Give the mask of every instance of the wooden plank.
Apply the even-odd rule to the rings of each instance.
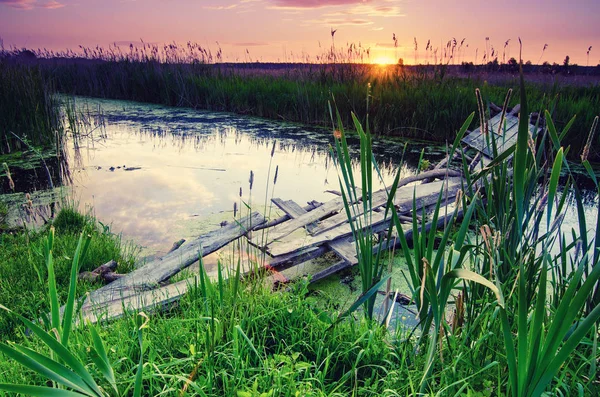
[[[189,290],[189,286],[194,285],[195,277],[155,289],[140,292],[135,295],[115,299],[103,302],[98,302],[87,306],[76,319],[76,324],[84,323],[87,321],[94,323],[101,321],[108,321],[122,317],[126,312],[141,311],[154,311],[162,308],[180,299]]]
[[[504,130],[507,132],[512,129],[512,127],[518,124],[518,118],[511,115],[506,115],[504,121],[503,134],[499,135],[497,134],[501,118],[501,114],[495,115],[495,117],[488,121],[488,127],[490,134],[486,137],[482,132],[480,127],[476,129],[468,135],[463,138],[462,142],[490,156],[491,149],[488,145],[487,139],[493,135],[498,145],[498,152],[500,153],[504,150],[501,150],[500,144],[503,140]]]
[[[325,203],[321,206],[303,215],[276,226],[269,231],[268,241],[266,243],[260,240],[258,236],[252,239],[252,244],[262,247],[272,242],[282,238],[290,234],[297,229],[314,222],[329,215],[336,213],[343,207],[343,197],[339,197]]]
[[[280,271],[291,267],[295,265],[318,257],[329,251],[329,248],[325,246],[318,247],[311,247],[304,250],[293,252],[289,254],[285,255],[281,255],[271,259],[268,265]]]
[[[198,261],[200,252],[204,256],[217,250],[233,240],[243,235],[265,221],[261,214],[255,212],[248,218],[243,219],[238,223],[232,223],[222,228],[210,232],[199,237],[175,251],[160,258],[154,260],[137,269],[112,283],[92,292],[81,307],[84,311],[93,304],[97,304],[123,298],[134,295],[140,292],[156,288],[159,283],[166,280],[183,269]]]
[[[340,257],[340,259],[347,263],[348,265],[352,266],[358,263],[356,245],[352,237],[349,239],[338,239],[327,243],[328,247]]]
[[[312,275],[310,279],[310,283],[316,282],[342,270],[353,266],[357,264],[358,260],[354,263],[342,260],[325,269]],[[373,254],[376,254],[381,249],[386,251],[391,249],[400,247],[401,243],[397,233],[393,233],[389,240],[384,241],[382,244],[374,247]],[[438,230],[442,228],[452,219],[453,213],[444,216],[440,216],[435,226]],[[431,221],[426,224],[420,226],[420,233],[428,233],[434,225]],[[412,227],[408,227],[408,231],[404,232],[407,242],[411,242],[413,238],[413,232]],[[461,209],[457,214],[457,220],[461,220],[464,212]]]
[[[272,242],[267,248],[268,252],[273,256],[277,256],[294,252],[299,250],[305,248],[321,245],[333,240],[349,236],[352,234],[351,226],[347,222],[339,225],[334,228],[315,235],[290,241],[286,240],[280,240]],[[427,191],[427,196],[417,197],[416,202],[417,209],[436,203],[440,190],[444,186],[441,184],[427,188],[431,184],[421,185],[411,186],[409,190],[403,193],[404,198],[402,202],[397,204],[399,208],[398,212],[412,210],[413,206],[413,192],[417,189],[425,189],[420,192]],[[385,212],[378,213],[374,212],[371,217],[373,232],[378,232],[386,229],[391,217],[384,219]],[[448,180],[448,189],[443,193],[444,200],[451,200],[455,197],[459,187],[458,181],[454,180]]]
[[[290,241],[282,240],[275,241],[266,248],[272,256],[277,256],[293,252],[305,248],[321,245],[338,238],[349,237],[352,233],[351,227],[347,222],[333,229],[315,236],[308,236],[304,238],[296,239]],[[373,213],[372,220],[373,231],[374,233],[385,229],[389,223],[390,219],[390,215],[384,220],[384,212],[379,213]]]
[[[498,155],[502,153],[516,143],[518,132],[518,116],[507,114],[505,118],[505,125],[501,134],[498,134],[499,121],[501,115],[498,115],[491,120],[490,127],[490,133],[487,137],[482,134],[480,128],[475,130],[465,137],[463,138],[462,142],[491,158],[493,157],[493,150],[491,146],[491,137],[493,136],[496,142],[497,151]],[[534,125],[529,124],[529,130],[533,135],[536,131]]]
[[[342,259],[350,263],[354,263],[357,261],[356,256],[356,248],[353,239],[340,239],[326,243],[327,248],[322,247],[325,252],[330,249],[334,251]],[[292,200],[284,201],[280,199],[273,199],[273,202],[287,214],[291,217],[294,218],[304,215],[307,211],[302,208]],[[310,229],[311,225],[307,225],[306,228],[309,232],[317,226],[315,225]],[[313,259],[312,254],[311,257],[305,260]],[[308,249],[316,249],[314,247]],[[288,255],[295,255],[292,253]],[[297,263],[304,262],[302,261]]]
[[[398,208],[398,215],[409,213],[412,209],[412,203],[413,197],[417,197],[417,206],[421,207],[435,201],[442,187],[446,184],[449,191],[448,195],[453,197],[460,186],[460,181],[455,179],[447,179],[449,180],[438,181],[422,185],[401,187],[396,191],[396,195],[394,201]],[[343,211],[335,215],[322,221],[317,228],[314,229],[312,235],[317,235],[332,229],[348,221],[346,212]],[[387,195],[373,197],[373,207],[375,208],[387,204]],[[363,206],[360,204],[356,204],[352,207],[351,214],[359,216],[364,214]]]
[[[299,217],[309,212],[304,209],[298,204],[292,200],[287,200],[285,201],[279,198],[273,198],[271,201],[287,215],[292,219]],[[310,233],[318,226],[314,222],[309,224],[305,225],[306,230]]]

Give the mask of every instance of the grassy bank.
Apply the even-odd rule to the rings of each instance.
[[[35,318],[48,311],[47,292],[47,270],[44,259],[43,248],[47,234],[46,228],[38,231],[30,230],[16,230],[4,233],[1,227],[2,215],[0,207],[0,303],[30,318]],[[80,214],[71,208],[63,208],[52,222],[56,230],[55,248],[55,270],[61,299],[65,299],[72,259],[81,230],[91,235],[92,240],[86,260],[82,265],[82,271],[91,270],[113,259],[117,261],[121,272],[128,272],[133,266],[133,252],[122,244],[119,237],[99,226],[94,218]],[[14,318],[3,314],[0,318],[0,333],[4,339],[16,337],[18,331]],[[81,292],[99,287],[88,283],[83,285]]]

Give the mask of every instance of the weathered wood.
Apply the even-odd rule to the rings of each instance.
[[[462,142],[491,158],[493,158],[492,138],[496,143],[497,154],[499,155],[516,143],[518,132],[518,123],[519,119],[511,113],[505,115],[504,126],[500,130],[501,114],[497,115],[489,121],[489,133],[486,135],[481,133],[480,127],[463,138]],[[529,131],[533,134],[535,131],[535,126],[529,124]],[[503,131],[499,136],[498,130]]]
[[[258,226],[254,230],[256,231],[272,227],[280,224],[291,219],[289,215],[285,214],[278,218],[269,221]],[[311,211],[316,208],[317,208],[323,204],[314,200],[306,204],[308,205],[302,208],[307,211]]]
[[[99,303],[89,305],[76,319],[77,324],[85,323],[87,321],[94,323],[101,321],[108,321],[122,317],[126,312],[139,311],[143,310],[149,312],[162,308],[178,300],[188,291],[190,286],[194,285],[195,278],[190,278],[182,281],[155,289],[146,291],[142,291],[136,294]]]
[[[272,228],[269,233],[268,240],[266,243],[261,241],[259,237],[254,238],[251,242],[255,245],[263,247],[274,241],[278,240],[290,234],[299,228],[332,214],[338,212],[344,205],[342,196],[325,203],[321,206],[303,215]]]
[[[334,240],[328,243],[327,246],[340,257],[340,259],[347,263],[351,265],[358,263],[356,245],[353,238],[340,239]]]
[[[460,185],[459,181],[452,179],[437,181],[429,184],[413,186],[406,186],[398,188],[393,202],[398,206],[397,214],[402,215],[412,211],[412,206],[413,198],[417,197],[417,207],[420,208],[436,202],[441,189],[447,184],[448,191],[448,196],[453,196]],[[313,235],[317,235],[332,229],[348,221],[346,212],[343,211],[321,222],[318,227],[313,230]],[[373,207],[377,207],[385,205],[388,199],[386,194],[379,194],[373,196]],[[363,207],[361,204],[355,204],[350,212],[355,216],[359,216],[364,214]]]
[[[356,261],[352,262],[344,260],[339,261],[327,268],[311,276],[310,281],[311,283],[316,282],[325,278],[344,269],[349,268],[358,264],[358,258]],[[386,251],[394,248],[398,248],[401,243],[397,233],[393,233],[389,240],[384,241],[381,245],[376,245],[373,250],[374,255],[378,253],[380,249]],[[439,217],[435,227],[438,229],[448,225],[446,224],[452,219],[453,213],[449,213],[447,215]],[[429,232],[434,225],[431,221],[419,228],[421,234]],[[409,228],[404,234],[407,242],[411,242],[413,238],[413,229]],[[457,219],[458,220],[462,219],[463,211],[459,210],[456,215]]]
[[[345,223],[335,228],[315,236],[308,236],[304,238],[295,239],[290,241],[284,240],[275,241],[267,247],[268,252],[273,256],[277,256],[296,251],[301,249],[320,245],[336,239],[346,237],[352,234],[351,226],[347,223]],[[374,234],[386,228],[390,220],[390,216],[384,219],[384,213],[373,213],[372,220],[372,230]]]
[[[321,246],[319,247],[311,247],[304,250],[298,251],[285,255],[281,255],[271,259],[268,265],[281,271],[301,263],[314,259],[320,256],[329,251],[329,248],[325,246]]]
[[[78,276],[79,280],[84,280],[90,282],[96,282],[100,280],[109,283],[123,276],[124,275],[113,272],[115,271],[118,265],[116,261],[112,260],[98,267],[91,271],[87,271],[81,272]]]
[[[283,211],[292,219],[294,219],[307,213],[302,207],[292,200],[287,200],[285,201],[279,198],[273,198],[271,201],[279,208]],[[310,233],[318,226],[314,222],[313,223],[305,225],[306,230]]]
[[[324,252],[332,250],[345,261],[352,263],[356,262],[356,247],[353,239],[342,239],[331,241],[325,244],[326,248],[322,246]],[[296,218],[305,214],[305,210],[292,200],[283,201],[279,199],[276,203],[283,211],[289,214],[291,218]],[[306,225],[306,229],[310,232],[310,225]],[[316,226],[315,224],[312,228]]]
[[[170,249],[167,253],[170,253],[176,250],[182,246],[185,242],[187,240],[183,239],[181,239],[173,243],[172,247]]]
[[[200,253],[203,257],[217,250],[233,240],[245,234],[265,221],[261,214],[255,212],[249,217],[243,219],[238,223],[232,223],[222,228],[210,232],[192,241],[173,252],[144,265],[116,281],[91,293],[82,306],[82,311],[90,310],[93,305],[120,299],[137,294],[142,291],[153,289],[161,282],[166,280],[183,269],[198,261]]]

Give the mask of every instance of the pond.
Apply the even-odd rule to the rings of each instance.
[[[78,98],[78,106],[88,115],[89,126],[82,131],[96,129],[86,137],[81,137],[75,146],[70,142],[68,152],[72,182],[72,195],[82,209],[89,205],[98,219],[111,224],[112,230],[146,248],[145,253],[156,254],[169,249],[173,242],[182,238],[189,238],[218,227],[223,220],[233,220],[234,202],[240,208],[240,188],[243,201],[262,212],[272,197],[292,199],[301,205],[313,200],[322,202],[335,197],[326,190],[339,190],[339,183],[330,152],[333,139],[329,130],[229,114],[159,106],[131,102]],[[405,154],[405,161],[400,165],[404,144],[382,140],[375,145],[376,156],[384,181],[390,185],[399,167],[402,175],[414,174],[421,148],[426,150],[425,158],[433,163],[442,157],[441,148],[412,144]],[[251,171],[253,175],[252,191],[249,182]],[[277,182],[273,183],[277,168]]]

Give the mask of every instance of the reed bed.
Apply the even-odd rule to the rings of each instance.
[[[491,71],[489,66],[474,66],[474,72],[467,67],[444,64],[407,67],[400,65],[379,66],[361,63],[367,59],[363,49],[353,47],[347,51],[327,52],[318,57],[299,60],[312,63],[264,64],[246,59],[244,63],[223,63],[220,50],[214,53],[191,42],[184,48],[173,44],[161,47],[141,43],[126,50],[113,46],[107,48],[82,48],[80,53],[29,52],[32,57],[22,60],[22,51],[5,52],[5,57],[23,64],[39,66],[44,81],[50,82],[60,93],[137,101],[174,106],[233,112],[286,121],[325,126],[330,123],[326,105],[332,93],[336,98],[343,125],[353,129],[352,111],[363,124],[367,115],[364,88],[371,83],[369,114],[370,128],[374,135],[395,136],[439,142],[452,142],[467,115],[476,105],[472,92],[481,86],[484,99],[500,105],[508,88],[520,89],[513,69],[506,63]],[[570,155],[579,155],[583,149],[583,140],[600,104],[600,88],[593,78],[587,83],[570,84],[566,78],[555,77],[540,83],[530,83],[525,86],[532,110],[550,109],[556,124],[562,127],[573,115],[577,117],[567,139],[575,143]],[[534,81],[540,72],[531,72],[528,77]],[[519,101],[516,94],[510,106]],[[595,159],[599,154],[594,152],[590,155]]]
[[[29,145],[36,147],[55,148],[62,138],[62,126],[58,101],[53,95],[54,91],[49,81],[45,79],[39,67],[22,65],[7,61],[0,52],[0,154],[4,154],[27,150]]]

